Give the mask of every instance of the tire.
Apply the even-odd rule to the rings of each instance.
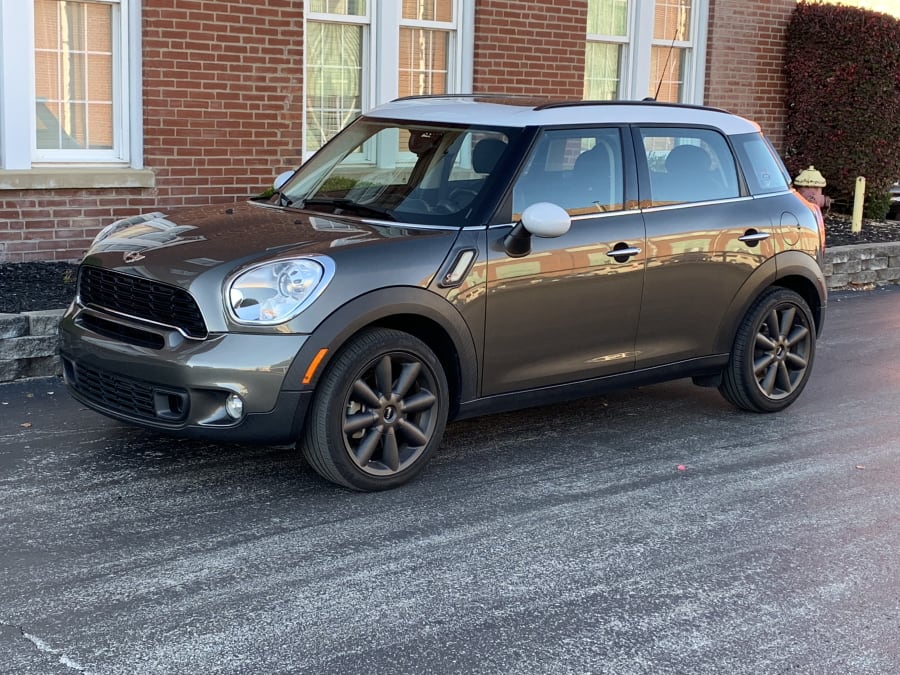
[[[421,472],[441,441],[448,415],[448,387],[445,373],[435,354],[420,340],[408,334],[390,329],[377,328],[364,331],[350,340],[335,357],[319,384],[313,398],[300,445],[306,460],[323,478],[358,491],[376,491],[389,489],[402,485]]]
[[[797,293],[788,289],[772,287],[762,293],[749,309],[737,330],[729,362],[724,372],[719,390],[726,400],[741,409],[757,412],[776,412],[784,409],[794,402],[805,387],[811,373],[815,354],[816,330],[812,314],[805,300]]]

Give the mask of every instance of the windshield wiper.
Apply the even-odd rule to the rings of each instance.
[[[309,198],[302,201],[299,207],[304,208],[311,206],[332,206],[340,210],[335,213],[352,212],[362,215],[366,215],[392,221],[397,219],[386,210],[359,203],[347,198]]]

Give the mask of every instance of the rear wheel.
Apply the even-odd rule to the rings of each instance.
[[[805,300],[796,292],[782,288],[769,288],[754,302],[738,328],[728,366],[725,370],[719,390],[729,402],[742,409],[758,412],[773,412],[781,410],[793,403],[803,390],[811,373],[815,352],[816,333],[812,314]]]
[[[391,329],[375,328],[364,332],[351,339],[328,368],[315,393],[301,443],[301,449],[310,465],[326,479],[356,490],[373,491],[393,488],[407,482],[422,470],[440,443],[447,419],[448,399],[446,376],[438,359],[422,341],[408,334]]]

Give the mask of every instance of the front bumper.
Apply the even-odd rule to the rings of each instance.
[[[175,331],[127,321],[73,305],[60,324],[60,351],[68,390],[75,398],[96,411],[130,423],[182,436],[241,443],[282,444],[297,441],[312,392],[284,380],[294,360],[307,338],[303,335],[219,333],[202,340],[190,340]],[[225,401],[231,393],[239,395],[243,403],[243,415],[236,421],[226,412]],[[115,324],[115,335],[102,328]],[[133,339],[139,332],[143,339]]]

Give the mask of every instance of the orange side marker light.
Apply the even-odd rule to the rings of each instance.
[[[329,350],[326,348],[321,348],[311,362],[302,380],[303,385],[309,384],[312,380],[319,365]]]

